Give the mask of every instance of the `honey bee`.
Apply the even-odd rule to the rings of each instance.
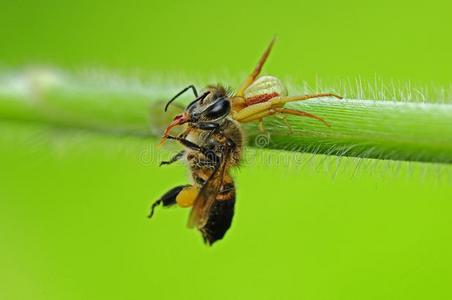
[[[153,216],[155,207],[161,205],[168,207],[177,204],[182,207],[192,207],[188,222],[188,227],[196,227],[201,233],[206,244],[210,245],[223,238],[231,225],[234,212],[236,193],[234,182],[229,170],[239,165],[244,144],[244,136],[240,124],[249,122],[258,121],[260,130],[264,130],[263,121],[265,117],[277,114],[307,117],[318,120],[329,126],[327,122],[318,116],[302,111],[285,108],[285,103],[323,97],[335,97],[341,99],[338,95],[327,93],[297,96],[288,96],[287,90],[283,83],[277,78],[272,76],[263,76],[258,78],[262,68],[272,49],[275,39],[273,39],[260,59],[254,70],[234,93],[229,92],[226,88],[220,85],[209,85],[203,93],[199,95],[195,86],[191,85],[185,88],[168,101],[165,107],[166,112],[171,103],[187,91],[191,90],[195,98],[186,108],[183,114],[176,115],[163,134],[161,144],[167,139],[175,140],[183,145],[184,149],[167,161],[163,161],[160,165],[168,165],[182,159],[187,160],[192,176],[192,184],[178,186],[173,188],[152,204],[149,217]],[[171,128],[184,125],[183,131],[177,136],[170,135]]]

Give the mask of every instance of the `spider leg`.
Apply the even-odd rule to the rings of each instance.
[[[276,108],[282,108],[285,103],[291,102],[302,101],[314,98],[327,97],[335,97],[339,99],[343,98],[335,94],[327,93],[322,93],[320,94],[298,96],[280,97],[275,97],[267,101],[248,106],[238,111],[233,113],[233,118],[238,121],[244,123],[253,121],[258,120],[266,116],[274,114]],[[305,113],[304,116],[309,117],[314,116],[308,113]],[[289,114],[295,114],[288,112],[282,112]]]
[[[261,71],[263,66],[265,63],[270,53],[275,41],[275,38],[273,38],[265,51],[261,57],[258,63],[253,71],[245,80],[240,86],[235,95],[241,97],[243,96],[245,90],[254,82]]]
[[[287,119],[287,116],[283,114],[282,116],[277,115],[275,116],[282,120],[289,130],[289,134],[290,132],[292,135],[293,131],[292,126],[290,124]]]
[[[308,113],[303,111],[296,110],[284,108],[275,108],[275,109],[278,113],[285,114],[293,115],[297,116],[306,117],[310,118],[315,119],[321,122],[327,126],[330,127],[331,125],[322,118],[317,116],[313,114]],[[286,119],[286,124],[288,125],[290,130],[292,130],[290,126]]]

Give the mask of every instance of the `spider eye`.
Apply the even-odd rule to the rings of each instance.
[[[219,119],[220,118],[225,116],[229,113],[231,108],[229,100],[226,98],[220,98],[204,110],[203,115],[206,119],[211,120]]]

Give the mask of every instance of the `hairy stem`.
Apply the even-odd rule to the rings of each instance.
[[[452,162],[452,105],[446,104],[413,103],[403,102],[361,100],[338,100],[327,99],[308,101],[293,106],[293,107],[322,117],[330,123],[332,127],[327,127],[322,123],[311,119],[296,117],[288,117],[288,124],[281,120],[274,118],[267,122],[268,133],[261,133],[255,125],[248,126],[249,137],[254,145],[258,146],[267,143],[269,147],[293,151],[297,151],[384,159],[426,161],[435,162]]]
[[[274,117],[265,119],[266,132],[261,132],[256,124],[244,125],[250,145],[295,151],[384,159],[452,163],[452,105],[444,103],[435,99],[430,102],[425,99],[421,102],[385,101],[344,99],[317,99],[294,104],[290,107],[314,114],[326,120],[332,127],[327,127],[322,123],[308,118],[290,117],[286,121]],[[167,114],[163,113],[163,104],[178,88],[162,84],[146,85],[115,80],[106,82],[92,77],[70,76],[57,72],[42,71],[24,72],[0,76],[0,119],[46,122],[57,126],[89,129],[119,134],[147,136],[158,136],[179,108],[175,104]]]

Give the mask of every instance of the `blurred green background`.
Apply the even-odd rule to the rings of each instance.
[[[276,151],[248,150],[246,163],[236,174],[238,189],[237,211],[233,226],[225,239],[210,249],[204,246],[198,233],[185,228],[187,211],[182,209],[158,210],[154,220],[146,219],[150,203],[171,187],[187,182],[187,170],[182,164],[158,169],[158,161],[172,154],[166,149],[153,149],[156,141],[130,137],[117,137],[5,119],[0,117],[0,299],[233,299],[248,298],[271,299],[419,299],[432,298],[447,299],[452,298],[451,167],[447,165],[389,162],[297,154]],[[238,81],[252,68],[271,37],[277,33],[278,42],[266,68],[267,73],[314,84],[318,78],[338,80],[349,78],[400,80],[423,84],[450,86],[452,73],[451,54],[452,5],[447,1],[382,1],[367,3],[360,1],[195,2],[154,2],[68,1],[3,1],[0,5],[0,65],[10,70],[35,65],[54,66],[67,70],[98,69],[131,76],[151,74],[179,82],[181,78],[220,78],[224,76]]]

